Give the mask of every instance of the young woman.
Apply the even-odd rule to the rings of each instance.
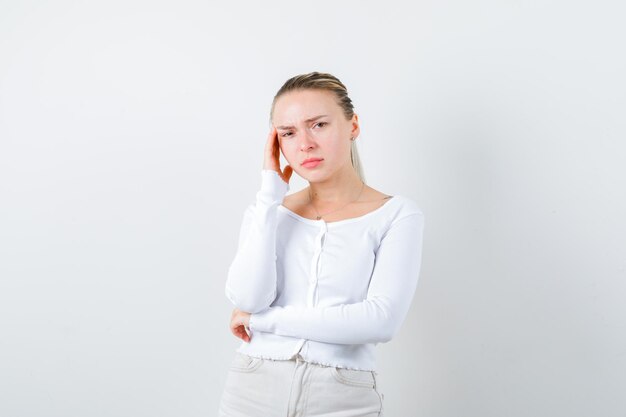
[[[358,120],[345,86],[335,77],[326,73],[313,72],[290,78],[274,96],[270,115],[271,125],[265,148],[260,190],[244,214],[236,255],[230,266],[224,293],[234,306],[229,329],[242,341],[231,363],[219,410],[220,416],[236,417],[311,416],[382,416],[384,397],[378,385],[374,349],[377,343],[388,342],[396,335],[410,307],[417,284],[421,261],[424,216],[417,204],[408,197],[387,195],[365,184],[355,144],[360,131]],[[310,186],[286,196],[293,171],[309,182]],[[279,156],[281,151],[289,164],[280,168]]]

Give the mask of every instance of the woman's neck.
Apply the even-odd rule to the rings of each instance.
[[[309,197],[318,205],[335,205],[341,203],[345,203],[353,201],[357,198],[363,186],[363,183],[354,169],[350,166],[328,179],[322,182],[309,182]]]

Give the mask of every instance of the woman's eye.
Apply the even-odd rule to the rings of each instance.
[[[290,132],[286,132],[281,135],[282,137],[286,137],[288,135],[292,133]]]
[[[315,125],[319,125],[321,128],[321,125],[325,125],[328,123],[326,122],[319,122]]]

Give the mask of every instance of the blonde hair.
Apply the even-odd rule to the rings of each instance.
[[[328,73],[321,73],[316,71],[305,74],[298,75],[288,79],[278,91],[274,97],[271,107],[270,116],[270,121],[272,120],[275,103],[280,96],[288,92],[296,90],[313,89],[329,91],[333,93],[347,120],[351,120],[354,114],[354,108],[346,87],[338,78]],[[360,160],[356,144],[356,140],[352,140],[351,145],[351,159],[352,165],[361,181],[365,182],[362,164]]]

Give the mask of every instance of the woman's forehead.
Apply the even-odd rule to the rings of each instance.
[[[273,121],[275,125],[292,125],[299,122],[309,122],[321,115],[330,116],[340,110],[339,106],[334,102],[333,97],[324,91],[298,91],[287,93],[280,97],[276,102],[273,115]]]

